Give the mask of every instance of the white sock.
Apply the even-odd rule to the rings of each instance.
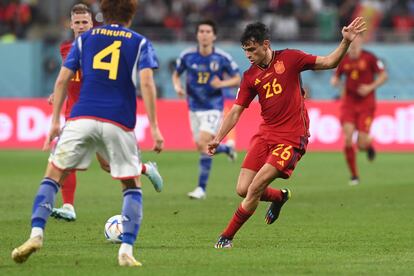
[[[31,230],[30,238],[36,237],[37,236],[41,236],[43,239],[43,234],[44,236],[43,232],[44,232],[42,228],[38,227],[33,227]]]
[[[130,256],[134,255],[133,254],[133,246],[129,244],[125,243],[122,243],[120,247],[119,252],[118,254],[120,255],[125,253],[126,254]]]

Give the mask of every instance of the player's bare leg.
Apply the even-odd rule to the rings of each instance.
[[[67,174],[66,172],[59,170],[49,163],[46,170],[45,177],[42,181],[34,201],[34,204],[32,214],[32,230],[29,239],[21,245],[13,250],[11,255],[13,260],[17,263],[23,263],[29,258],[31,254],[39,250],[43,245],[44,228],[53,208],[56,193],[57,193],[60,185],[64,180]]]
[[[366,151],[367,155],[367,159],[370,161],[374,161],[374,160],[376,156],[376,152],[372,144],[372,139],[367,132],[363,132],[361,130],[358,134],[358,138],[357,142],[358,144],[358,148],[363,151]]]
[[[355,125],[351,123],[347,122],[343,124],[343,130],[345,141],[345,147],[344,152],[346,160],[349,170],[351,174],[351,178],[349,182],[350,185],[355,185],[359,184],[359,177],[357,169],[356,160],[356,154],[355,150],[353,146],[353,141],[352,141],[354,130],[355,132]]]

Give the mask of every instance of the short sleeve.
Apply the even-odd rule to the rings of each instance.
[[[237,64],[233,59],[225,57],[224,59],[223,66],[223,70],[231,76],[235,76],[235,75],[239,74],[239,69]]]
[[[385,70],[385,66],[382,60],[377,58],[377,57],[373,55],[372,57],[373,61],[372,61],[374,72],[377,73],[381,72]]]
[[[64,63],[63,66],[69,69],[74,72],[78,71],[80,67],[80,60],[82,48],[82,37],[78,37],[72,44],[70,51],[66,58]]]
[[[250,104],[253,100],[257,94],[257,92],[249,86],[248,82],[248,78],[244,77],[246,76],[244,75],[237,93],[236,97],[235,104],[240,105],[246,108],[248,108]]]
[[[138,66],[139,70],[141,70],[145,68],[157,69],[159,66],[158,60],[151,42],[147,40],[143,40],[141,43],[140,56],[138,62]]]
[[[295,59],[295,63],[297,67],[299,72],[307,70],[311,70],[314,68],[316,61],[317,56],[309,54],[299,50],[289,50],[289,55],[290,55]]]
[[[179,55],[181,56],[177,58],[176,63],[175,69],[180,76],[186,69],[185,60],[184,62],[185,55]]]

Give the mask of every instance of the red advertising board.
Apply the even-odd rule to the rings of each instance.
[[[48,105],[46,99],[1,99],[0,104],[0,149],[40,149],[48,131],[52,107]],[[371,133],[378,151],[414,151],[414,102],[379,102],[375,119],[372,126]],[[343,140],[339,118],[339,102],[331,101],[308,101],[307,105],[311,123],[310,128],[311,136],[308,150],[329,151],[337,151],[343,148]],[[161,129],[165,139],[165,146],[167,150],[191,150],[195,148],[192,139],[189,123],[187,106],[183,100],[158,100],[158,115]],[[236,141],[237,149],[244,149],[248,147],[251,136],[255,133],[260,122],[260,106],[256,103],[252,103],[250,107],[244,112],[232,136]],[[144,111],[142,102],[138,102],[137,125],[135,131],[137,141],[142,149],[150,149],[152,145],[148,121]],[[232,106],[229,101],[226,107]]]

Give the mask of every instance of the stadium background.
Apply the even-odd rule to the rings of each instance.
[[[380,101],[377,116],[373,126],[374,141],[380,150],[395,151],[414,150],[414,79],[411,72],[414,67],[413,43],[414,1],[403,0],[365,1],[282,0],[276,1],[222,0],[213,1],[199,0],[184,0],[176,1],[157,0],[153,1],[140,1],[140,7],[131,28],[153,39],[161,67],[156,73],[156,80],[162,105],[159,109],[160,117],[170,118],[171,122],[162,119],[167,149],[193,149],[184,101],[176,98],[170,78],[175,59],[182,50],[194,45],[194,25],[199,18],[198,14],[202,14],[219,22],[218,46],[229,52],[243,71],[249,66],[238,41],[238,35],[248,21],[261,20],[271,26],[274,48],[298,48],[308,52],[320,55],[326,54],[334,48],[339,38],[340,28],[354,16],[361,15],[366,18],[369,28],[367,49],[372,51],[385,62],[389,73],[389,81],[376,92]],[[25,0],[16,1],[4,0],[0,2],[0,105],[0,148],[39,148],[46,133],[51,108],[40,100],[50,94],[61,63],[58,48],[60,42],[71,38],[71,31],[68,27],[68,10],[77,1]],[[342,143],[337,109],[340,90],[330,86],[328,81],[333,71],[303,73],[303,82],[309,93],[308,105],[313,116],[311,150],[340,150]],[[238,149],[246,149],[249,139],[260,119],[251,111],[248,123],[238,126],[235,137]],[[148,129],[137,128],[138,141],[145,150],[151,145]],[[93,9],[95,25],[101,24],[102,18],[97,1],[85,1]],[[170,124],[179,121],[182,135],[178,136]],[[226,93],[229,107],[236,91],[229,89]],[[173,108],[179,112],[170,112]]]
[[[153,40],[162,65],[156,77],[162,97],[159,101],[160,124],[166,139],[167,151],[159,155],[145,150],[142,159],[157,161],[165,184],[163,192],[157,194],[143,176],[145,218],[135,247],[136,257],[145,265],[136,272],[142,275],[393,275],[414,275],[413,201],[414,127],[414,63],[413,0],[173,0],[140,0],[140,8],[132,27]],[[390,75],[388,82],[377,91],[380,103],[376,125],[373,129],[377,147],[381,151],[374,163],[368,162],[364,154],[358,154],[361,182],[358,186],[347,186],[349,176],[341,150],[342,141],[338,117],[338,91],[329,86],[330,72],[303,74],[304,83],[311,93],[308,104],[311,121],[312,143],[309,147],[313,151],[302,158],[291,179],[274,181],[273,187],[289,187],[294,195],[284,209],[278,222],[269,227],[262,222],[267,205],[262,203],[234,240],[234,248],[225,252],[213,250],[214,242],[240,202],[235,192],[235,184],[248,140],[258,124],[258,106],[254,105],[246,111],[235,134],[240,158],[233,165],[223,156],[215,156],[208,188],[208,198],[203,201],[190,201],[185,194],[194,188],[198,174],[197,165],[198,155],[191,140],[185,100],[176,98],[171,87],[170,73],[171,63],[183,48],[194,45],[194,24],[201,14],[216,19],[220,24],[218,45],[231,53],[243,71],[248,65],[237,40],[245,23],[260,19],[273,26],[273,48],[296,47],[317,54],[326,54],[336,46],[340,29],[353,15],[362,14],[368,21],[370,42],[366,46],[385,61]],[[47,227],[45,246],[24,265],[15,265],[9,256],[12,249],[26,238],[29,232],[30,210],[49,153],[39,151],[46,132],[51,108],[46,102],[60,65],[58,46],[60,41],[71,38],[68,28],[69,9],[75,1],[67,0],[0,0],[0,275],[131,275],[132,270],[118,268],[116,260],[118,246],[106,242],[103,233],[104,222],[111,216],[119,213],[121,205],[119,185],[100,169],[95,160],[87,172],[78,174],[79,185],[76,194],[77,221],[72,223],[50,220]],[[139,142],[146,149],[151,146],[144,116],[139,118],[141,122],[136,131]],[[96,19],[100,19],[96,1],[89,0]],[[228,91],[229,107],[235,91]],[[145,115],[140,104],[139,116]],[[62,204],[59,195],[55,206]]]

